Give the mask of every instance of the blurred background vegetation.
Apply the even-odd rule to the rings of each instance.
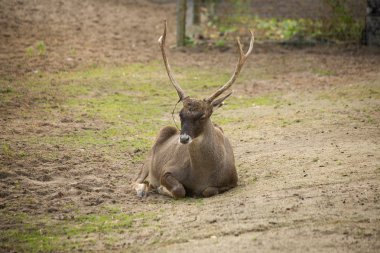
[[[236,36],[246,34],[248,29],[253,29],[258,41],[290,43],[359,43],[362,37],[362,33],[365,23],[365,18],[366,0],[316,0],[292,1],[293,3],[282,4],[281,1],[239,0],[207,0],[201,2],[200,14],[201,18],[200,28],[197,30],[188,25],[186,45],[201,44],[207,44],[225,48]],[[197,0],[187,2],[188,5]]]

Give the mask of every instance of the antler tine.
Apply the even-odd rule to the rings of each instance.
[[[165,44],[167,27],[167,22],[165,19],[165,23],[163,35],[160,37],[158,41],[162,52],[163,59],[166,69],[168,76],[172,84],[176,90],[180,99],[179,101],[182,101],[186,96],[184,92],[180,86],[178,84],[174,78],[172,74],[171,69],[166,56],[165,48]]]
[[[237,64],[233,75],[227,83],[225,84],[214,93],[206,99],[206,101],[211,102],[217,98],[219,96],[225,91],[230,88],[235,81],[239,74],[246,60],[253,50],[254,38],[253,32],[250,29],[251,38],[249,47],[248,51],[244,54],[242,46],[239,38],[237,38],[237,42],[239,51],[239,60]]]

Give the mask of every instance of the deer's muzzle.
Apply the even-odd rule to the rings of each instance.
[[[191,142],[191,137],[189,135],[185,134],[181,134],[180,137],[180,141],[182,144],[186,144]]]

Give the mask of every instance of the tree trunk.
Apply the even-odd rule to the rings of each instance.
[[[200,13],[201,9],[201,0],[193,0],[193,24],[196,25],[200,25],[201,15]]]
[[[380,46],[380,0],[367,0],[367,12],[366,21],[363,39],[365,44],[369,46]]]
[[[177,46],[179,46],[180,47],[185,45],[186,27],[186,0],[177,0]]]
[[[186,18],[186,26],[187,28],[193,25],[194,24],[193,20],[194,22],[194,2],[196,1],[192,0],[187,0],[186,3],[187,1]]]
[[[186,25],[187,27],[195,25],[200,25],[200,18],[201,4],[201,0],[187,0],[187,12]]]

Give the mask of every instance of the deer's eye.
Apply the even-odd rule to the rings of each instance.
[[[206,114],[202,113],[198,113],[194,118],[194,120],[200,120],[204,119],[204,115]]]

